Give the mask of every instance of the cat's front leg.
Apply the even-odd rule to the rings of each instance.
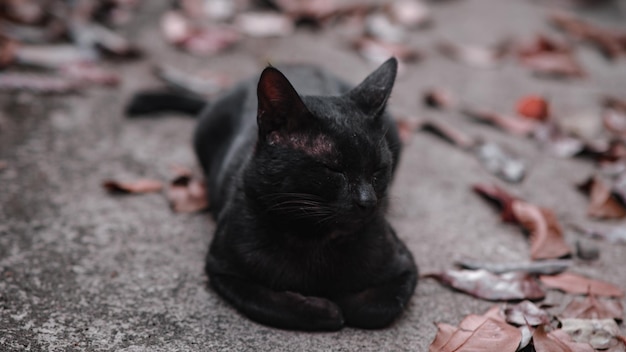
[[[408,270],[402,274],[382,284],[372,287],[366,289],[356,293],[349,294],[335,298],[334,300],[340,307],[343,313],[346,325],[359,328],[374,329],[382,328],[391,324],[396,318],[400,316],[413,293],[417,282],[417,272],[414,270]]]
[[[239,311],[250,318],[260,323],[285,329],[304,330],[314,331],[318,330],[333,331],[341,329],[344,324],[342,313],[336,304],[325,298],[306,296],[294,292],[284,291],[275,291],[262,286],[247,282],[240,278],[226,275],[211,275],[210,282],[214,289],[233,305]]]

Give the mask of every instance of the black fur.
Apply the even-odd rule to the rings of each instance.
[[[194,140],[196,153],[207,177],[212,212],[217,221],[217,228],[207,256],[206,267],[213,288],[243,314],[261,323],[288,329],[315,330],[337,330],[345,325],[363,328],[382,328],[393,322],[403,311],[416,286],[417,272],[412,256],[385,218],[388,203],[387,192],[400,156],[400,144],[396,127],[384,108],[395,79],[397,64],[396,59],[390,59],[355,88],[320,69],[306,66],[285,67],[282,72],[272,67],[265,68],[259,79],[240,84],[224,95],[202,113]]]

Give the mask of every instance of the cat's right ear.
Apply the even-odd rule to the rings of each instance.
[[[306,117],[308,110],[297,92],[285,76],[277,69],[271,66],[264,69],[260,78],[257,89],[258,105],[257,122],[259,130],[259,136],[264,138],[269,134],[275,131],[281,133],[288,133],[293,132],[301,128],[306,122]]]

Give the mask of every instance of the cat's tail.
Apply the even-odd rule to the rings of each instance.
[[[209,102],[200,96],[173,91],[163,90],[155,90],[153,91],[144,91],[136,93],[132,98],[126,107],[125,112],[127,116],[133,117],[162,112],[181,112],[195,117]]]

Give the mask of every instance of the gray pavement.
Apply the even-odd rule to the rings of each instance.
[[[279,330],[255,324],[237,313],[208,288],[202,264],[215,224],[207,214],[173,214],[162,195],[110,196],[100,188],[101,180],[146,177],[169,179],[171,164],[196,166],[189,142],[195,121],[172,114],[158,119],[128,120],[123,115],[123,106],[133,91],[158,84],[149,71],[152,63],[167,63],[188,69],[208,69],[224,72],[237,79],[259,72],[265,62],[309,62],[321,65],[356,83],[375,67],[358,57],[346,44],[339,29],[316,32],[304,29],[287,38],[247,39],[234,50],[206,59],[179,52],[165,43],[156,29],[164,5],[148,2],[128,34],[151,54],[139,62],[118,65],[125,79],[119,89],[91,89],[78,96],[40,97],[27,94],[0,94],[0,158],[9,165],[0,174],[0,351],[426,351],[436,332],[435,322],[458,323],[466,314],[481,313],[493,304],[454,292],[431,280],[421,280],[405,315],[392,326],[375,332],[348,328],[334,333],[306,333]],[[503,186],[529,201],[554,209],[562,222],[590,223],[585,214],[587,199],[572,186],[594,172],[591,162],[551,157],[531,140],[512,137],[489,127],[475,124],[455,113],[434,112],[421,106],[420,92],[433,85],[449,88],[467,102],[504,112],[511,111],[517,98],[530,92],[549,96],[559,118],[596,109],[600,94],[626,95],[626,60],[610,63],[586,45],[577,50],[590,75],[589,79],[565,81],[538,79],[510,60],[492,71],[473,68],[444,59],[433,50],[435,39],[446,38],[456,42],[492,44],[506,35],[529,36],[539,31],[552,31],[545,19],[548,8],[539,1],[463,0],[431,4],[435,19],[434,28],[413,33],[410,41],[426,53],[423,62],[404,66],[393,92],[391,108],[398,113],[445,120],[470,134],[494,141],[515,152],[529,164],[529,175],[522,184]],[[455,257],[466,256],[497,261],[519,261],[529,259],[529,245],[516,227],[501,223],[496,212],[470,190],[473,182],[501,182],[484,170],[472,156],[428,134],[416,134],[405,150],[393,191],[393,204],[390,218],[401,238],[407,243],[423,273],[450,268]],[[573,270],[626,287],[626,246],[592,241],[602,252],[598,262],[576,264]],[[626,14],[613,7],[590,10],[585,17],[626,30]],[[561,304],[563,295],[552,290],[545,301]],[[581,237],[568,231],[565,238],[572,244]]]

